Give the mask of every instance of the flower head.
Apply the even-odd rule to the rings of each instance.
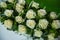
[[[40,19],[39,22],[38,26],[43,29],[46,29],[48,25],[48,21],[45,19]]]
[[[18,29],[19,33],[24,34],[26,33],[26,26],[22,25],[18,25]]]
[[[37,10],[39,7],[39,3],[37,3],[33,1],[32,3],[32,7],[35,7]]]
[[[8,5],[4,2],[0,2],[0,7],[6,8],[7,6]]]
[[[14,0],[6,0],[9,1],[7,2],[14,3]]]
[[[34,30],[34,36],[37,37],[41,37],[42,35],[42,31],[38,30]]]
[[[4,11],[4,14],[8,17],[10,17],[12,15],[13,11],[14,10],[8,10],[8,9]]]
[[[38,10],[38,16],[42,18],[43,17],[46,15],[46,10],[42,9]]]
[[[51,20],[52,19],[56,19],[57,17],[56,13],[55,12],[51,12],[50,15]]]
[[[15,18],[16,22],[20,23],[24,22],[24,19],[20,16],[16,16]]]
[[[18,3],[16,5],[16,10],[18,13],[22,13],[23,11],[23,9],[24,7]]]
[[[34,20],[27,20],[26,24],[29,28],[34,29],[34,28],[36,24]]]
[[[58,29],[59,27],[60,29],[60,21],[58,20],[53,20],[52,25],[51,23],[52,28]]]
[[[54,35],[56,35],[52,33],[48,35],[48,40],[54,40]]]
[[[31,8],[30,10],[28,10],[27,14],[26,12],[26,16],[28,19],[32,19],[35,18],[36,14]]]
[[[22,5],[25,5],[25,0],[18,0],[18,3]]]
[[[5,20],[4,22],[4,26],[7,28],[11,29],[13,24],[13,22],[12,21],[8,19],[9,20]]]

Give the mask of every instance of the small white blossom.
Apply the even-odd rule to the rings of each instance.
[[[7,2],[14,3],[14,0],[6,0],[9,1]]]
[[[60,29],[60,21],[58,20],[53,20],[52,24],[52,28],[58,29],[59,27]]]
[[[56,13],[55,12],[51,12],[50,15],[51,20],[52,19],[56,19],[57,17]]]
[[[41,37],[42,35],[42,31],[38,30],[34,30],[34,36],[37,37]]]
[[[44,17],[46,14],[47,13],[46,10],[42,9],[41,9],[39,10],[38,11],[38,16],[40,17]]]
[[[18,3],[16,5],[16,10],[18,13],[22,13],[23,11],[23,9],[24,7]]]
[[[16,22],[20,23],[24,22],[24,19],[20,16],[16,16],[15,18]]]
[[[26,24],[29,28],[34,29],[34,28],[36,24],[37,23],[33,20],[27,20]]]
[[[28,10],[27,14],[26,12],[26,16],[28,19],[32,19],[35,18],[36,14],[31,8],[30,10]]]
[[[4,14],[8,17],[10,17],[12,15],[13,11],[14,10],[8,10],[8,9],[4,11]]]
[[[48,40],[55,40],[54,37],[55,34],[52,33],[48,35]]]
[[[8,19],[9,20],[5,20],[4,22],[4,26],[7,28],[11,29],[13,24],[13,22],[12,21]]]
[[[37,10],[39,7],[39,3],[37,3],[33,1],[32,3],[32,7],[35,7]]]
[[[26,26],[22,25],[18,25],[18,32],[21,34],[25,34],[26,32]]]
[[[22,5],[25,5],[25,0],[18,0],[18,3]]]
[[[0,7],[6,8],[7,6],[8,5],[4,2],[0,2]]]
[[[45,19],[40,19],[39,22],[38,26],[43,29],[46,29],[48,25],[48,21]]]

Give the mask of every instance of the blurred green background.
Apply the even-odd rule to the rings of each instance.
[[[46,10],[49,11],[54,11],[58,13],[60,12],[60,0],[34,0],[34,1],[39,3],[41,8],[44,8],[42,7],[46,6]],[[25,1],[29,4],[32,0],[27,0]]]

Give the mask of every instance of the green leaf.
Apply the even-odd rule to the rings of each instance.
[[[13,31],[18,31],[17,28],[18,30],[18,26],[16,22],[14,21],[12,28]]]

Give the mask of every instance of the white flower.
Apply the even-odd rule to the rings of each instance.
[[[7,6],[8,5],[4,2],[0,2],[0,7],[6,8]]]
[[[18,13],[22,13],[23,11],[23,9],[24,7],[18,3],[16,5],[16,10]]]
[[[34,29],[34,28],[36,24],[34,20],[27,20],[26,24],[29,28]]]
[[[4,26],[7,28],[11,29],[13,24],[13,22],[12,21],[8,19],[9,20],[5,20],[4,22]]]
[[[42,33],[42,31],[38,30],[34,30],[34,36],[37,37],[41,37]]]
[[[4,14],[9,17],[12,15],[13,11],[14,10],[8,10],[8,9],[4,11]]]
[[[26,17],[29,19],[35,18],[36,14],[31,8],[30,10],[28,10],[27,14],[26,12]]]
[[[32,3],[32,7],[35,7],[37,10],[39,7],[39,3],[37,3],[33,1]]]
[[[15,18],[16,22],[20,23],[24,22],[24,19],[20,16],[16,16]]]
[[[52,33],[48,35],[48,40],[54,40],[54,34]]]
[[[14,0],[6,0],[9,1],[7,2],[14,3]]]
[[[59,27],[60,29],[60,21],[58,20],[53,20],[52,24],[52,28],[58,29]]]
[[[56,19],[57,17],[56,13],[55,12],[51,12],[50,15],[51,20],[52,19]]]
[[[25,5],[25,0],[18,0],[18,3],[22,5]]]
[[[40,17],[44,17],[46,14],[46,10],[42,9],[38,10],[38,16]]]
[[[48,21],[45,19],[40,19],[39,22],[38,26],[43,29],[46,29],[48,25]]]
[[[22,25],[18,25],[18,29],[19,33],[24,34],[26,33],[26,26]]]
[[[55,40],[53,36],[49,36],[48,39],[49,40]]]

